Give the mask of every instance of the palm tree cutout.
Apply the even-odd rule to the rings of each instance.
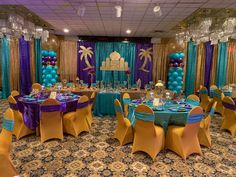
[[[91,58],[92,58],[93,53],[94,54],[91,47],[86,48],[85,46],[80,46],[81,50],[79,50],[79,53],[81,53],[80,60],[82,61],[84,59],[87,66],[87,67],[82,70],[86,71],[84,70],[88,70],[90,69],[95,67],[93,66],[91,66],[90,61],[89,63],[88,57]]]
[[[140,49],[139,55],[140,59],[140,60],[144,59],[144,61],[142,65],[139,69],[140,70],[144,71],[145,72],[149,72],[149,70],[145,69],[148,59],[151,63],[152,56],[151,58],[152,51],[151,53],[152,48],[147,48],[149,49],[144,50],[146,49]]]

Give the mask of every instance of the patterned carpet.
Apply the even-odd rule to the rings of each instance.
[[[14,139],[11,157],[14,164],[21,176],[30,176],[34,177],[39,176],[49,177],[53,176],[58,177],[87,176],[236,176],[236,137],[233,137],[227,132],[220,131],[221,116],[214,116],[211,127],[213,144],[211,149],[202,147],[203,156],[196,155],[192,155],[185,161],[181,159],[178,155],[168,150],[161,151],[154,161],[143,152],[131,154],[132,144],[120,147],[117,141],[113,139],[116,122],[115,118],[108,117],[104,118],[95,117],[91,133],[82,133],[77,139],[71,136],[65,135],[63,141],[55,140],[49,141],[43,144],[40,143],[40,139],[34,135],[29,136],[17,141]],[[0,100],[0,118],[7,107],[6,101]]]

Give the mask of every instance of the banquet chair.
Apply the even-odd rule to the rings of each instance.
[[[127,117],[128,115],[128,106],[131,102],[131,99],[129,93],[124,93],[123,96],[123,102],[124,112],[124,116]]]
[[[211,97],[208,96],[208,91],[206,87],[202,87],[199,92],[200,101],[200,105],[206,112],[209,111],[213,103],[213,100],[209,98]]]
[[[173,151],[179,155],[185,160],[190,155],[194,153],[198,153],[198,154],[202,155],[201,149],[198,138],[198,133],[201,119],[205,115],[203,114],[203,110],[200,106],[196,106],[198,107],[195,107],[189,112],[187,120],[187,124],[184,127],[172,125],[168,127],[168,129],[166,137],[166,148],[172,151]]]
[[[211,147],[212,143],[211,142],[210,129],[210,125],[213,114],[214,116],[215,108],[217,103],[215,102],[214,102],[210,112],[205,119],[204,119],[200,122],[200,126],[198,134],[198,137],[200,145],[206,146],[207,147]]]
[[[211,85],[210,88],[211,89],[217,89],[219,88],[215,85]]]
[[[149,107],[145,105],[141,104],[135,110],[135,118],[136,120],[134,138],[132,150],[132,153],[139,151],[141,151],[145,152],[154,160],[157,154],[163,149],[164,149],[164,132],[163,128],[154,124],[155,116],[153,110]]]
[[[11,92],[11,96],[16,97],[20,95],[20,93],[18,91],[14,90],[12,91]]]
[[[133,142],[133,131],[132,126],[130,122],[127,118],[124,117],[124,113],[121,105],[119,100],[117,99],[115,99],[114,102],[116,115],[117,121],[117,127],[116,129],[114,138],[118,140],[121,146],[129,143]]]
[[[227,90],[229,89],[229,85],[226,85],[221,88]]]
[[[199,105],[200,101],[199,97],[196,95],[192,94],[188,96],[186,100],[187,103],[197,106]]]
[[[89,102],[88,115],[88,121],[90,128],[93,122],[93,117],[92,110],[95,98],[95,93],[94,91],[91,95]]]
[[[35,90],[42,91],[42,87],[39,83],[36,83],[32,84],[32,91],[34,89]]]
[[[223,114],[223,110],[222,99],[224,98],[224,94],[221,90],[217,89],[213,91],[213,101],[216,102],[217,102],[216,108],[215,112],[216,112],[222,115]]]
[[[227,96],[223,98],[223,102],[222,103],[224,107],[223,121],[222,122],[221,129],[225,129],[229,131],[230,131],[230,132],[234,137],[236,134],[236,118],[235,105],[234,101],[229,97]]]
[[[90,128],[88,120],[88,109],[90,109],[89,106],[89,100],[87,96],[84,95],[80,97],[77,104],[77,108],[75,112],[71,112],[67,113],[63,116],[63,128],[64,132],[74,136],[76,137],[82,132],[89,132],[90,130]]]
[[[10,154],[12,142],[12,134],[14,126],[14,115],[13,111],[9,108],[5,111],[2,125],[2,129],[0,135],[0,177],[12,177],[18,175],[18,174],[10,159]]]
[[[35,133],[35,131],[28,128],[24,123],[23,115],[22,114],[19,110],[17,103],[15,99],[11,94],[8,98],[9,106],[12,110],[14,115],[14,126],[13,135],[15,135],[17,140],[18,140],[23,137],[31,134]]]
[[[40,106],[41,115],[40,122],[40,131],[41,143],[42,143],[50,139],[59,139],[63,140],[63,133],[62,118],[60,110],[60,102],[57,101],[57,100],[50,98],[49,98],[42,102],[42,103]]]

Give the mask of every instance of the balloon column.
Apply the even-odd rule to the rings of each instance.
[[[51,50],[50,51],[46,50],[42,50],[42,73],[43,73],[42,77],[43,81],[43,85],[47,87],[51,87],[53,85],[57,82],[58,75],[57,74],[58,67],[56,66],[57,62],[56,52]]]
[[[184,76],[183,69],[184,63],[183,61],[184,57],[184,53],[182,52],[174,52],[169,55],[170,62],[169,66],[170,66],[168,74],[169,77],[168,82],[168,89],[177,93],[181,93],[182,92],[183,84],[183,74]]]

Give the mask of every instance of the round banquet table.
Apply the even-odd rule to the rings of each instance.
[[[103,116],[107,115],[114,116],[115,114],[114,100],[116,99],[120,100],[120,93],[118,92],[98,92],[96,95],[96,99],[95,103],[94,112],[93,112],[95,116],[103,117]]]
[[[166,104],[163,109],[158,108],[153,106],[152,103],[148,102],[150,103],[144,103],[153,109],[155,116],[155,124],[160,126],[163,127],[163,128],[166,134],[168,127],[168,125],[172,125],[185,126],[185,125],[187,122],[187,120],[188,114],[191,109],[192,108],[196,106],[196,105],[187,104],[191,107],[185,108],[184,109],[184,104],[170,103]],[[138,103],[133,101],[131,102],[133,103],[129,104],[128,113],[128,117],[133,127],[135,124],[135,117],[134,112],[135,114],[135,108],[140,104]],[[179,110],[181,107],[181,111]]]
[[[19,97],[17,102],[19,110],[22,113],[25,125],[29,128],[32,129],[34,129],[38,127],[40,118],[40,106],[43,101],[47,99],[45,98],[37,99],[29,97],[30,96],[26,96],[22,97]],[[57,97],[57,99],[60,103],[60,111],[64,113],[74,111],[76,111],[77,104],[78,100],[78,96],[76,95],[74,95],[69,97],[67,96],[63,96]]]

